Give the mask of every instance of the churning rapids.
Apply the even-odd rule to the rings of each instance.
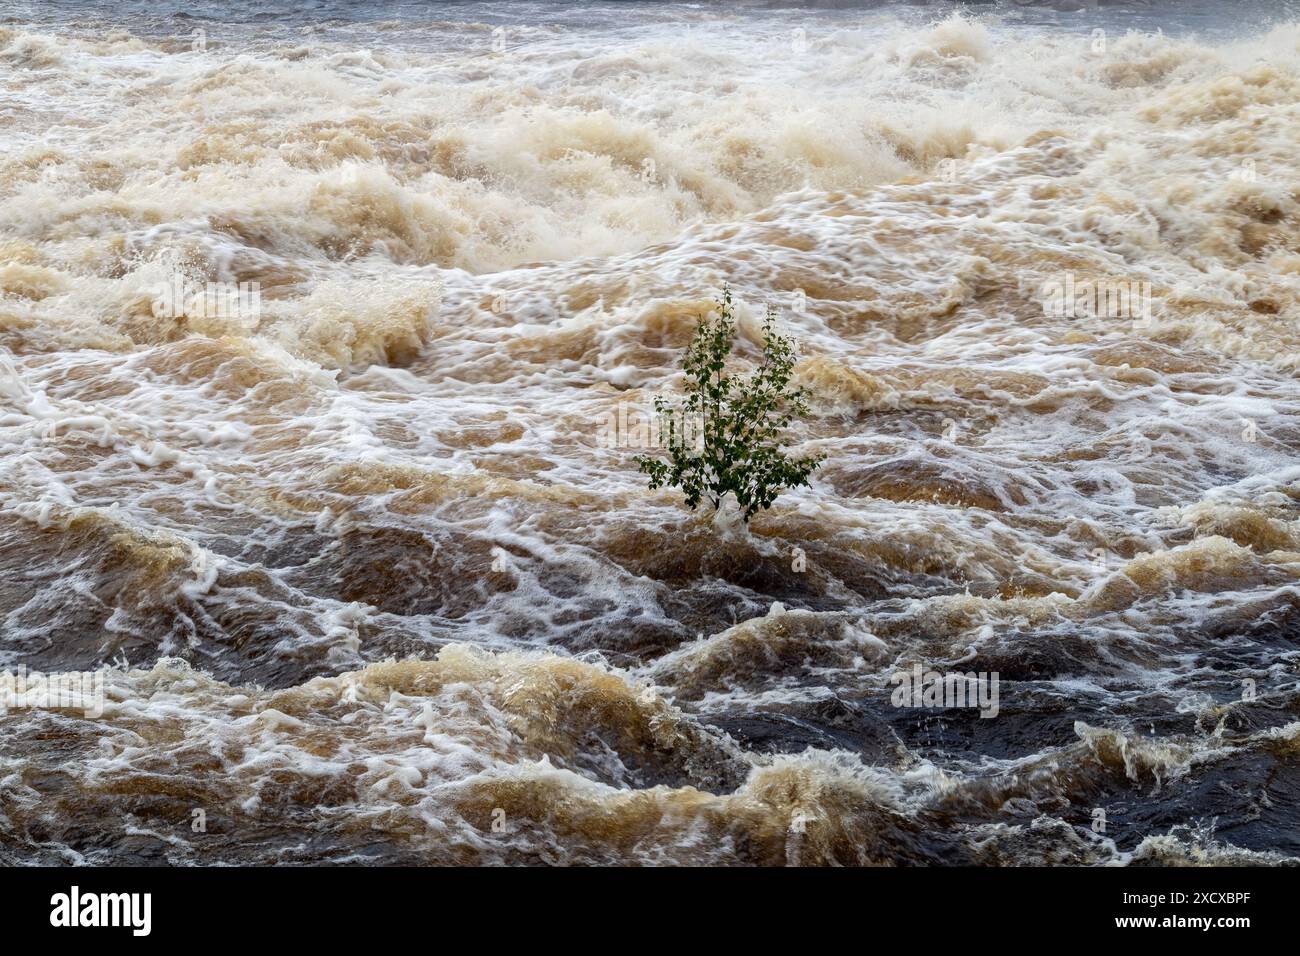
[[[106,1],[0,6],[0,670],[103,675],[104,708],[9,705],[0,716],[0,863],[309,863],[1136,864],[1289,862],[1300,856],[1300,172],[1300,25],[1259,3],[1216,21],[1214,5],[1066,13],[1031,6],[815,9],[709,4],[138,3]],[[649,492],[628,448],[599,441],[611,413],[680,386],[680,351],[725,281],[739,300],[746,349],[769,303],[802,348],[797,375],[813,406],[791,435],[795,448],[829,455],[813,481],[740,530],[684,510],[675,491]],[[999,710],[893,706],[891,676],[913,669],[999,674]],[[258,283],[260,313],[157,309],[157,289],[179,275],[194,283]],[[1042,291],[1063,279],[1149,288],[1143,315],[1045,308]]]

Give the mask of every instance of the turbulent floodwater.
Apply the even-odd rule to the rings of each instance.
[[[1300,858],[1300,330],[1300,25],[1283,4],[1108,7],[1075,13],[1038,6],[797,8],[716,4],[0,3],[0,667],[63,675],[107,669],[104,709],[10,707],[0,719],[0,862],[777,864],[1274,863]],[[599,441],[608,416],[678,386],[680,349],[725,281],[739,300],[745,338],[770,304],[802,347],[797,374],[813,405],[794,447],[829,455],[810,488],[788,493],[744,532],[685,511],[676,492],[648,492],[628,449]],[[892,675],[914,667],[1000,675],[1000,711],[892,706]],[[157,288],[184,281],[259,284],[262,308],[252,321],[195,307],[157,314]],[[1063,279],[1150,289],[1142,315],[1052,314],[1042,291]]]

